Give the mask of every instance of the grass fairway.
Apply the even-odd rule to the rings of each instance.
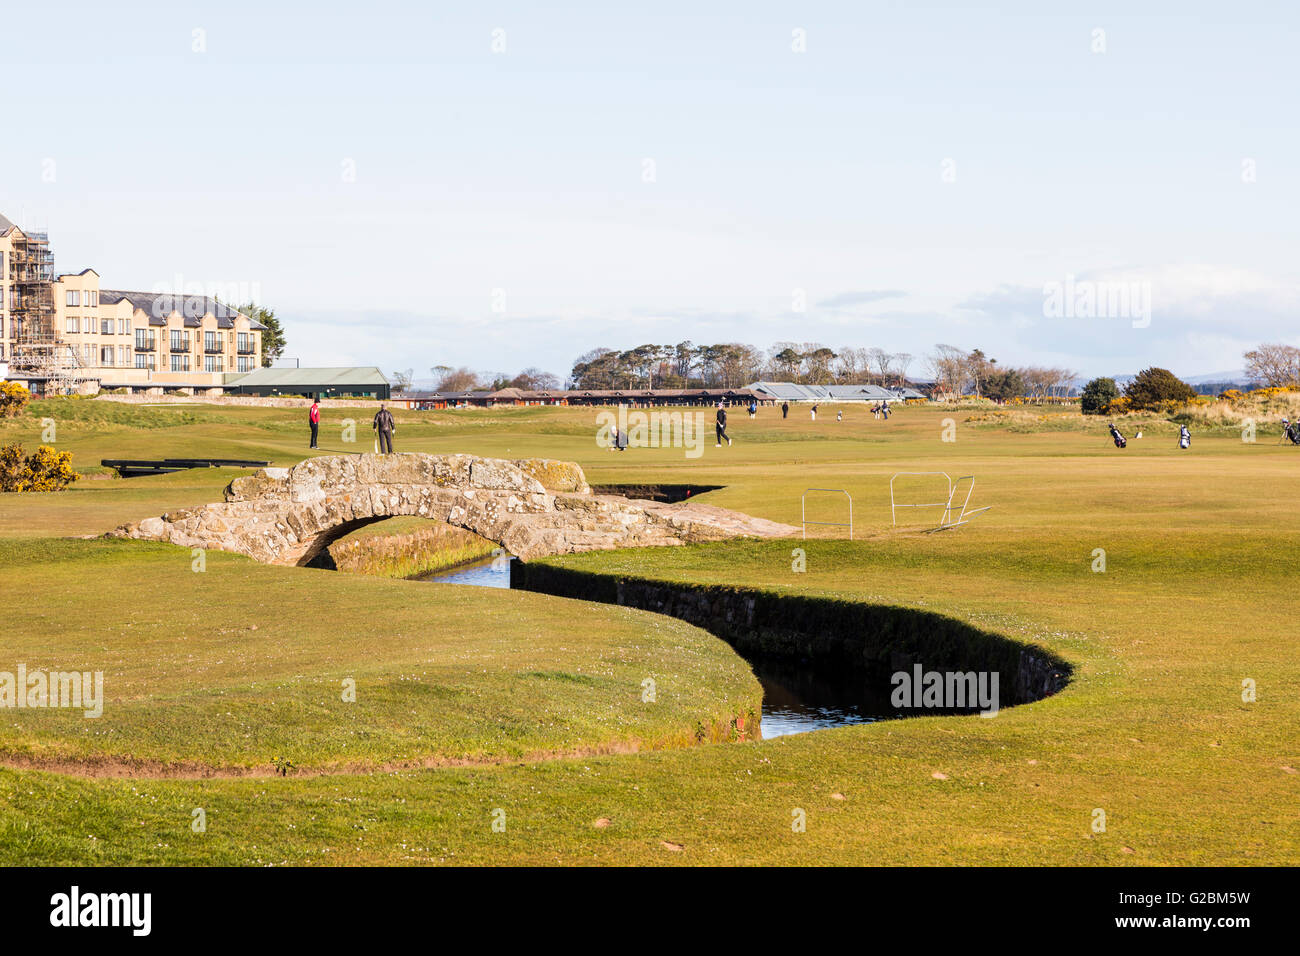
[[[158,545],[73,539],[179,506],[214,500],[234,472],[195,472],[143,479],[89,478],[57,496],[0,496],[0,580],[4,581],[6,668],[97,666],[113,675],[99,722],[56,711],[3,711],[0,863],[485,863],[1278,864],[1300,862],[1300,662],[1292,607],[1300,528],[1293,506],[1300,449],[1240,442],[1238,431],[1196,432],[1190,452],[1177,450],[1171,427],[1152,421],[1124,452],[1112,448],[1102,423],[1059,413],[1043,419],[907,407],[886,424],[853,407],[838,424],[829,404],[816,424],[803,409],[731,415],[735,445],[688,459],[679,448],[609,453],[593,444],[595,410],[537,409],[399,414],[398,450],[576,459],[594,482],[688,482],[726,486],[704,500],[797,525],[804,488],[845,488],[854,498],[855,541],[753,542],[587,554],[553,560],[601,574],[745,586],[922,607],[1049,648],[1075,666],[1073,682],[1059,695],[988,718],[940,716],[849,727],[772,740],[623,753],[620,742],[689,743],[698,724],[743,713],[758,690],[738,657],[709,635],[663,617],[528,594],[471,590],[285,568],[209,552],[205,573],[191,572],[189,552]],[[95,412],[104,403],[40,402],[79,468],[102,457],[236,455],[289,464],[305,455],[305,411],[204,406]],[[890,529],[888,478],[896,471],[935,471],[978,476],[972,503],[994,507],[962,530],[934,536]],[[33,417],[0,424],[0,440],[35,442],[41,424]],[[339,440],[336,410],[326,410],[320,454],[359,450]],[[286,754],[299,769],[286,776],[239,776]],[[661,709],[647,711],[638,698],[642,677],[656,676]],[[339,702],[339,681],[357,676],[358,704]],[[167,767],[226,772],[196,779],[165,775]],[[806,547],[807,572],[791,572],[792,547]],[[460,757],[496,761],[483,765],[422,767]],[[813,503],[825,520],[838,520],[830,496]],[[207,833],[189,828],[196,807],[207,812]],[[791,832],[793,810],[807,812],[807,832]],[[1255,681],[1257,700],[1243,702],[1242,681]],[[506,831],[493,831],[493,811],[505,811]],[[365,446],[370,413],[356,412]]]

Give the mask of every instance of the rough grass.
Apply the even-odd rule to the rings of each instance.
[[[846,405],[846,421],[781,420],[775,410],[733,417],[734,446],[688,460],[679,449],[643,449],[612,456],[595,445],[594,410],[537,409],[399,416],[399,449],[578,459],[592,482],[724,484],[704,500],[797,524],[806,487],[846,488],[854,497],[855,541],[743,543],[575,556],[563,562],[609,573],[734,584],[912,605],[1041,644],[1075,664],[1074,681],[1059,695],[988,718],[944,716],[856,726],[763,742],[487,766],[249,780],[89,779],[24,769],[0,771],[0,863],[280,864],[449,863],[1296,865],[1300,851],[1294,808],[1300,795],[1300,669],[1291,596],[1300,573],[1300,522],[1291,506],[1300,450],[1198,431],[1190,452],[1178,450],[1172,432],[1113,449],[1101,420],[1078,429],[1024,431],[967,423],[947,409],[903,408],[886,424]],[[515,661],[512,641],[484,647],[478,665],[492,685],[461,714],[489,742],[507,711],[502,686],[529,703],[555,684],[586,694],[589,683],[516,675],[569,673],[601,654],[602,628],[572,626],[573,601],[559,621],[518,594],[455,589],[455,600],[427,606],[431,586],[256,565],[211,554],[201,596],[177,602],[178,579],[159,574],[157,545],[130,548],[56,563],[44,535],[91,533],[174,506],[215,500],[228,474],[95,482],[41,499],[0,496],[0,534],[12,537],[6,596],[22,617],[9,629],[24,654],[110,653],[135,666],[162,659],[161,675],[134,678],[147,695],[155,678],[202,714],[206,689],[258,683],[262,708],[290,699],[293,674],[333,681],[340,669],[393,660],[389,675],[411,672],[400,643],[368,630],[366,607],[384,608],[394,630],[418,644],[433,627],[457,639],[506,619],[568,662]],[[959,531],[931,536],[890,529],[889,476],[902,470],[977,475],[972,503],[995,507]],[[306,430],[257,408],[242,426],[216,422],[147,432],[172,455],[193,444],[222,454],[257,445],[283,465],[302,455]],[[294,639],[263,643],[238,629],[243,613],[269,596],[303,609],[286,627]],[[282,741],[312,740],[323,761],[354,745],[324,708]],[[73,424],[65,434],[89,456],[138,440],[145,429],[95,433]],[[153,716],[140,719],[141,745],[187,752],[213,730],[196,722],[166,741],[150,740]],[[420,701],[375,730],[394,747],[432,701]],[[29,746],[92,745],[39,726],[13,728]],[[214,723],[220,749],[258,763],[256,748]],[[196,675],[177,666],[192,652],[216,669]],[[327,420],[322,453],[346,451]],[[207,809],[208,833],[190,831],[192,808]],[[558,722],[526,731],[548,740],[566,732]],[[322,645],[319,664],[282,656]],[[792,548],[805,547],[808,572],[791,571]],[[807,833],[791,832],[793,809],[807,811]],[[956,442],[942,442],[943,418],[956,418]],[[95,586],[96,571],[106,572],[126,589]],[[1242,701],[1244,679],[1256,681],[1258,700]],[[1106,550],[1106,572],[1091,571],[1097,548]],[[491,829],[495,809],[506,812],[506,832]],[[188,553],[178,552],[176,576],[188,575]],[[1106,832],[1092,829],[1097,809],[1106,812]],[[147,629],[166,619],[168,636]]]

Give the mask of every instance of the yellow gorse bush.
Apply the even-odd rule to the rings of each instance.
[[[17,382],[0,382],[0,417],[16,417],[23,411],[31,397],[31,393],[25,387]]]
[[[81,477],[71,466],[72,452],[61,452],[49,446],[43,445],[30,455],[24,455],[21,444],[12,444],[0,448],[0,492],[46,492],[62,490]]]

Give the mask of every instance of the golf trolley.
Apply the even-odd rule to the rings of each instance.
[[[890,480],[891,512],[894,527],[898,528],[897,511],[901,508],[941,508],[938,526],[925,529],[926,534],[960,527],[982,512],[989,510],[992,505],[969,510],[969,503],[973,492],[975,476],[961,476],[954,481],[946,472],[900,472],[893,475]],[[898,502],[894,483],[900,478],[941,477],[945,479],[946,494],[943,500],[920,502]],[[965,482],[965,496],[960,496]],[[960,499],[960,505],[955,504]]]

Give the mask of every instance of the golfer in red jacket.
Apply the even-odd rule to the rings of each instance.
[[[320,413],[319,398],[313,400],[309,415],[310,431],[311,435],[309,448],[314,449],[318,448],[317,442],[320,417]]]

